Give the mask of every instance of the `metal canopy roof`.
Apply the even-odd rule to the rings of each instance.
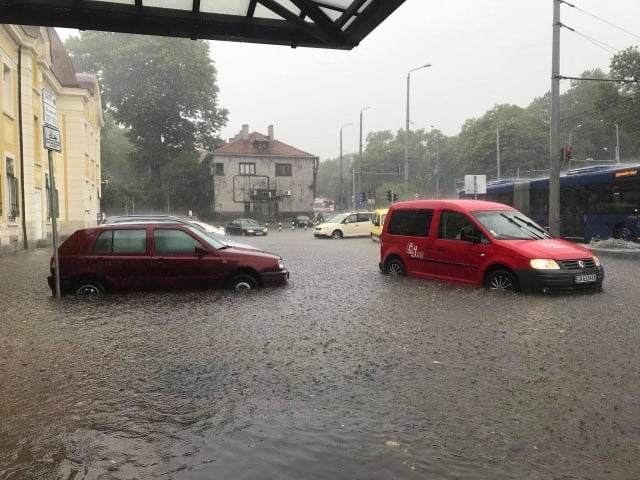
[[[93,30],[154,35],[283,45],[340,49],[352,49],[406,0],[0,0],[0,22],[5,23],[73,28],[83,30]]]

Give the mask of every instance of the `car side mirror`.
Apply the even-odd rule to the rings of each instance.
[[[195,253],[198,255],[206,255],[210,252],[204,248],[200,246],[195,246]]]
[[[480,243],[480,237],[477,233],[472,227],[463,227],[461,230],[460,235],[460,239],[463,241],[471,242],[472,243]]]

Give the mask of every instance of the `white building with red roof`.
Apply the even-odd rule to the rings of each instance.
[[[244,124],[240,133],[226,144],[216,149],[209,157],[213,179],[212,183],[214,203],[213,208],[215,214],[221,218],[228,218],[246,216],[266,221],[282,220],[300,213],[312,212],[319,161],[319,157],[303,151],[275,139],[272,124],[268,128],[268,135],[249,131],[249,125]]]

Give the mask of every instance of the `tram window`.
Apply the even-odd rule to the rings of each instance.
[[[530,190],[530,206],[529,204],[531,214],[546,214],[548,211],[548,206],[549,194],[548,190],[537,190]]]

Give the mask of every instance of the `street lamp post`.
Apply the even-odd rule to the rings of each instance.
[[[363,139],[362,125],[363,111],[371,108],[370,106],[360,109],[359,128],[359,151],[358,170],[359,174],[358,179],[358,191],[360,191],[361,183],[362,161],[362,137]],[[354,182],[354,199],[356,190]],[[355,172],[354,174],[354,180],[355,178]]]
[[[439,198],[440,194],[439,190],[440,172],[439,149],[439,131],[432,125],[429,126],[435,131],[435,142],[436,164],[436,198]]]
[[[573,128],[569,131],[568,140],[568,147],[572,147],[572,132],[582,127],[582,126],[583,125],[579,124]],[[571,160],[569,160],[568,163],[568,169],[571,169]]]
[[[615,159],[615,163],[618,164],[620,163],[619,144],[619,132],[618,125],[617,123],[615,124],[616,130],[616,140]]]
[[[431,64],[426,64],[419,67],[415,68],[411,70],[407,73],[406,88],[406,113],[405,144],[404,179],[404,189],[405,199],[408,199],[408,174],[409,152],[409,136],[410,114],[410,74],[414,71],[424,68],[431,67]]]
[[[582,125],[580,124],[576,126],[569,131],[568,140],[568,146],[571,147],[572,147],[572,133],[576,130],[582,127]]]
[[[340,127],[340,150],[339,165],[340,169],[339,174],[339,193],[338,204],[342,206],[344,205],[343,196],[343,140],[342,131],[344,127],[349,126],[354,124],[352,123],[348,123]],[[354,194],[355,196],[355,191]]]

